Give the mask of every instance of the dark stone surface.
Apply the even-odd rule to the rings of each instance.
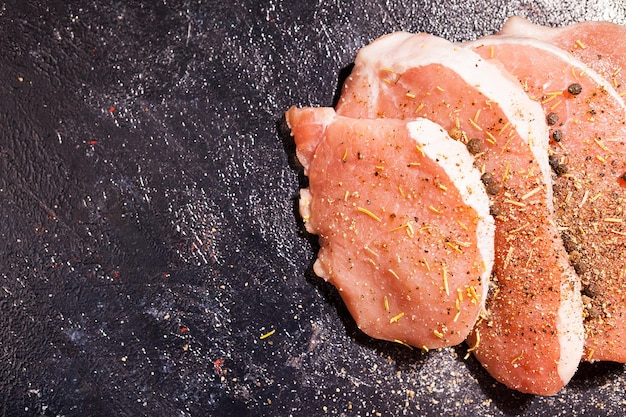
[[[521,14],[541,23],[562,24],[587,18],[608,18],[624,23],[624,1],[591,3],[468,1],[461,5],[446,1],[329,2],[237,1],[7,1],[0,5],[0,370],[0,416],[145,416],[496,415],[623,415],[626,411],[622,365],[585,364],[573,381],[557,398],[539,398],[512,392],[495,383],[473,359],[463,360],[466,346],[425,354],[393,344],[372,340],[358,331],[334,289],[311,273],[316,240],[304,232],[296,210],[297,191],[304,178],[294,162],[293,147],[280,128],[279,118],[290,105],[331,105],[340,79],[359,47],[392,30],[426,31],[457,41],[496,31],[508,15]]]

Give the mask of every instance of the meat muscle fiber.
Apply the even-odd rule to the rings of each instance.
[[[373,337],[429,349],[459,344],[467,337],[484,305],[484,298],[493,261],[493,220],[489,214],[489,203],[478,172],[472,165],[472,158],[464,146],[449,138],[440,126],[426,120],[409,122],[398,120],[362,120],[337,116],[332,108],[294,108],[287,111],[286,118],[296,144],[297,154],[309,179],[309,187],[300,191],[300,209],[307,231],[319,235],[320,249],[314,267],[315,273],[336,287],[360,329]]]

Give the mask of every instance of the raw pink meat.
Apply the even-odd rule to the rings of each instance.
[[[294,108],[287,111],[286,118],[297,145],[297,154],[309,179],[309,187],[300,191],[300,211],[308,231],[319,236],[320,248],[314,267],[316,273],[336,287],[359,327],[370,336],[428,349],[460,344],[467,337],[484,305],[484,298],[493,261],[493,220],[489,214],[489,203],[477,169],[472,166],[472,158],[464,146],[448,137],[441,127],[424,119],[412,122],[396,120],[362,120],[336,116],[332,108]]]
[[[524,392],[548,395],[554,394],[568,382],[576,368],[581,356],[567,354],[561,343],[573,343],[572,351],[582,352],[582,331],[563,334],[573,328],[582,329],[582,317],[567,313],[575,322],[573,326],[564,327],[559,315],[577,303],[578,279],[567,261],[568,256],[562,244],[553,213],[550,169],[548,163],[548,132],[542,107],[527,96],[516,79],[471,51],[426,34],[395,33],[383,37],[359,51],[351,76],[346,81],[337,109],[338,114],[352,117],[413,119],[417,117],[427,118],[441,125],[454,137],[474,148],[477,166],[493,178],[489,186],[496,223],[493,290],[487,302],[485,317],[480,320],[468,342],[475,355],[493,377],[511,387]]]
[[[622,177],[626,169],[626,106],[609,81],[567,52],[535,39],[502,35],[485,38],[473,43],[483,56],[496,58],[527,87],[529,94],[543,103],[545,112],[558,115],[558,121],[551,130],[560,132],[562,139],[552,142],[552,154],[558,171],[568,170],[555,178],[554,186],[557,220],[572,261],[582,279],[586,338],[585,360],[604,360],[626,362],[626,257],[626,217],[624,213],[624,181]],[[590,22],[562,29],[545,29],[548,34],[579,37],[588,45],[587,50],[595,46],[592,39],[608,36],[607,29],[615,36],[621,32],[616,31],[613,24]],[[577,83],[581,93],[571,94],[567,88]],[[596,63],[609,63],[610,56]],[[531,25],[520,20],[517,25]],[[598,30],[595,37],[591,35],[594,29]]]

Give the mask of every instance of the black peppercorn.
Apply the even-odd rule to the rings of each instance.
[[[491,183],[487,185],[486,190],[489,195],[497,195],[500,190],[500,185],[495,182],[491,182]]]
[[[562,139],[562,132],[559,130],[554,130],[552,133],[552,137],[555,142],[560,142]]]
[[[602,294],[602,290],[597,284],[592,282],[583,289],[583,294],[591,298],[596,297]]]
[[[568,172],[568,168],[566,164],[558,164],[554,169],[557,175],[563,175],[567,173]]]
[[[553,112],[550,112],[547,116],[546,118],[547,124],[551,126],[556,124],[558,122],[559,118],[557,114]]]
[[[581,261],[577,261],[579,262],[575,262],[573,265],[575,272],[579,275],[583,275],[587,270],[588,269],[585,263]]]
[[[466,146],[469,152],[474,155],[481,152],[483,148],[483,144],[481,140],[476,138],[469,140]]]
[[[576,95],[580,94],[582,90],[582,86],[578,83],[573,83],[568,86],[567,90],[570,94],[575,95]]]
[[[556,168],[559,164],[559,158],[555,155],[550,155],[548,159],[549,163],[549,164],[551,167],[551,168],[556,170]]]
[[[567,252],[570,253],[577,249],[577,245],[573,239],[569,234],[564,233],[561,235],[564,247]]]
[[[488,185],[493,182],[494,179],[493,174],[490,173],[490,172],[486,172],[481,175],[481,181],[482,181],[484,185]]]

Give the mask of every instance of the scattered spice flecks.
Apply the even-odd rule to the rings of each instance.
[[[260,337],[260,341],[261,340],[265,339],[273,335],[276,331],[275,329],[274,329],[270,331],[261,335]]]
[[[222,366],[224,365],[225,361],[225,359],[223,358],[218,358],[213,363],[215,371],[219,374],[222,374],[223,372]]]

